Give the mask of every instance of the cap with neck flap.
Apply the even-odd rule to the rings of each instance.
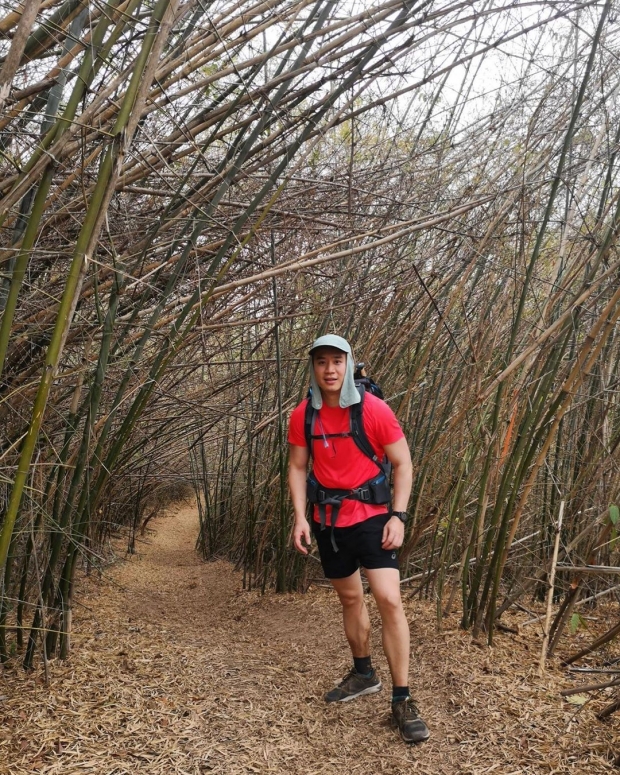
[[[345,338],[333,334],[329,334],[317,338],[313,343],[309,351],[310,359],[310,371],[311,399],[313,408],[317,410],[321,408],[323,404],[321,392],[315,377],[312,357],[315,350],[321,347],[330,347],[339,350],[347,354],[345,375],[339,399],[340,408],[346,408],[361,401],[360,395],[355,385],[353,357],[350,345]]]

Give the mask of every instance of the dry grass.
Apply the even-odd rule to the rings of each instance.
[[[413,634],[412,684],[433,736],[425,746],[407,748],[388,725],[388,690],[356,702],[331,707],[322,703],[322,692],[349,667],[336,599],[329,590],[313,587],[307,595],[265,596],[241,591],[239,577],[226,563],[201,563],[193,553],[197,515],[187,507],[174,516],[161,519],[147,542],[139,545],[139,554],[113,568],[107,579],[82,581],[72,657],[67,663],[52,664],[50,688],[44,686],[42,674],[26,675],[16,668],[5,671],[0,688],[0,773],[93,773],[107,775],[126,773],[304,773],[374,775],[381,772],[450,775],[579,773],[585,775],[618,772],[611,763],[619,718],[602,725],[594,713],[610,700],[608,693],[582,708],[559,697],[559,690],[571,684],[566,674],[553,665],[543,681],[536,676],[540,637],[530,626],[519,636],[500,634],[492,650],[477,645],[452,622],[438,633],[429,603],[406,601]],[[375,661],[388,686],[388,673],[375,627]]]

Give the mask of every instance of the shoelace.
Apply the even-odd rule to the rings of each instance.
[[[341,685],[345,683],[350,679],[359,674],[357,672],[353,667],[343,678],[339,685]]]
[[[414,720],[419,718],[419,710],[411,698],[404,699],[404,716],[405,720]]]

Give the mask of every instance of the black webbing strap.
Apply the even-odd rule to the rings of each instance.
[[[312,457],[312,438],[316,416],[316,412],[312,406],[312,398],[306,398],[306,406],[304,418],[304,434],[307,446]]]
[[[326,529],[326,506],[331,506],[331,543],[335,553],[339,551],[335,540],[334,530],[343,499],[350,499],[365,502],[372,502],[372,493],[370,489],[367,485],[363,485],[357,488],[344,490],[342,489],[320,489],[318,493],[317,507],[319,512],[320,527],[321,531]]]
[[[325,501],[318,504],[318,506],[321,530],[326,530],[326,506],[330,504],[332,508],[331,517],[331,542],[334,552],[339,552],[335,539],[334,530],[335,525],[341,505],[341,500],[336,498],[330,498]]]
[[[360,451],[374,462],[380,470],[389,478],[391,467],[389,462],[378,457],[365,431],[363,420],[363,407],[364,403],[365,389],[363,385],[355,383],[361,398],[360,403],[352,405],[349,410],[350,412],[350,424],[351,434],[354,442]]]

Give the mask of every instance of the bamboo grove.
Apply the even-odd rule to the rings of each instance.
[[[307,391],[307,345],[317,334],[333,330],[348,337],[403,423],[413,455],[415,476],[403,568],[412,593],[434,596],[440,616],[460,605],[463,626],[491,637],[499,616],[522,597],[544,593],[558,515],[563,512],[558,588],[564,595],[550,635],[550,651],[579,600],[614,584],[570,568],[617,564],[620,316],[618,144],[618,7],[612,2],[269,0],[25,0],[19,7],[0,1],[0,591],[0,659],[18,655],[25,665],[69,651],[75,573],[104,565],[112,537],[126,529],[131,550],[138,530],[174,499],[196,496],[200,514],[199,551],[236,562],[248,587],[302,589],[318,567],[295,556],[289,547],[290,509],[285,486],[287,414]]]

